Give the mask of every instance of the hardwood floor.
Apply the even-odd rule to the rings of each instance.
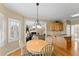
[[[70,50],[68,50],[68,51],[60,47],[56,46],[54,48],[53,54],[54,52],[55,56],[72,56],[70,52]]]
[[[57,46],[55,46],[53,52],[52,51],[52,56],[71,56],[71,55],[70,51],[67,51]],[[20,49],[8,55],[9,56],[21,56],[21,50]]]
[[[10,56],[21,56],[21,50],[20,49],[16,51],[9,54],[7,55]]]
[[[71,49],[68,50],[56,45],[54,45],[54,49],[52,53],[52,56],[79,56],[79,47],[76,51],[75,48],[75,47],[74,43],[76,42],[72,41],[72,45]],[[21,50],[20,49],[14,52],[9,54],[8,56],[21,56]],[[78,44],[79,44],[79,43],[78,42]]]

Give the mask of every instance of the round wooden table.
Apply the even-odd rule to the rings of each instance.
[[[38,39],[34,39],[32,40],[31,40],[26,43],[26,47],[29,52],[34,53],[39,53],[44,46],[48,44],[46,41]]]

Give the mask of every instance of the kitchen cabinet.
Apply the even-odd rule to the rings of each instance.
[[[67,36],[69,37],[64,37],[66,42],[66,46],[67,50],[71,50],[72,45],[70,44],[72,44],[71,37],[72,36]]]
[[[48,29],[54,31],[63,31],[63,22],[57,21],[52,21],[48,23]]]

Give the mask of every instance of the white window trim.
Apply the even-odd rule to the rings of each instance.
[[[0,46],[1,48],[4,44],[4,30],[3,32],[4,27],[3,24],[4,16],[1,12],[0,14],[1,19],[2,17],[2,43],[1,41]]]
[[[19,22],[20,29],[21,28],[21,22],[20,20],[13,18],[8,18],[8,33],[9,31],[9,20],[12,20],[17,21],[18,20]],[[20,30],[19,37],[19,39],[16,39],[10,40],[9,36],[9,32],[8,35],[8,42],[13,42],[19,40],[21,38],[21,29]]]

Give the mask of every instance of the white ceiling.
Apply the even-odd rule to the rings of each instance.
[[[39,8],[39,18],[51,20],[55,19],[58,20],[69,18],[71,18],[71,15],[78,13],[79,13],[79,3],[40,3]],[[36,17],[36,4],[34,3],[5,3],[4,5],[9,9],[19,13],[27,17],[27,16],[30,17]]]

